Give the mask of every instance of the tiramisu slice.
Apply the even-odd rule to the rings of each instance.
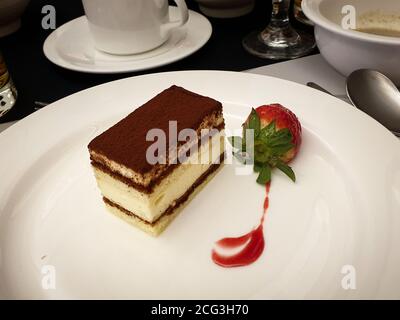
[[[208,97],[202,96],[176,86],[172,86],[156,96],[109,129],[92,140],[88,146],[93,169],[106,206],[111,212],[152,235],[159,235],[175,217],[183,206],[220,166],[224,157],[224,140],[223,136],[224,122],[221,103]]]

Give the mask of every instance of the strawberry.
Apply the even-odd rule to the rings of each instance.
[[[239,137],[231,137],[227,140],[239,151],[233,153],[241,161],[247,161],[249,156],[254,164],[254,171],[259,173],[257,180],[258,183],[265,184],[271,180],[271,170],[276,167],[294,181],[296,180],[295,174],[290,166],[286,165],[297,155],[301,142],[301,125],[294,113],[288,109],[279,104],[273,104],[269,105],[263,105],[253,110],[243,125],[243,138]],[[254,141],[247,141],[246,134],[249,129],[254,131]],[[250,155],[247,153],[243,158],[243,152],[248,151],[249,147],[253,147],[255,152]]]
[[[255,109],[260,119],[261,128],[263,128],[270,124],[273,121],[275,121],[276,129],[279,130],[287,128],[290,132],[292,136],[291,142],[294,146],[288,151],[279,158],[286,163],[290,162],[297,154],[301,143],[302,134],[302,130],[301,125],[295,114],[291,111],[283,106],[279,104],[271,104],[269,105],[264,105]]]

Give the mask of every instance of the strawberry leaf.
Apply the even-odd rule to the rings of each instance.
[[[279,161],[276,166],[276,167],[289,177],[293,182],[296,182],[296,179],[295,174],[291,167],[284,163],[285,162]]]
[[[255,172],[261,172],[262,168],[262,164],[256,162],[255,161],[254,166],[253,168]]]
[[[276,121],[274,120],[272,121],[260,131],[260,135],[261,134],[264,136],[269,136],[276,132]]]
[[[242,143],[242,138],[238,136],[230,136],[232,137],[228,137],[228,140],[231,145],[236,149],[242,150],[243,142]]]
[[[260,120],[260,119],[257,113],[254,108],[253,108],[250,115],[248,124],[247,129],[251,129],[254,130],[254,137],[255,139],[258,135],[260,131],[260,125],[261,127]]]
[[[267,151],[268,151],[268,146],[264,143],[259,140],[256,140],[254,144],[254,148],[256,153],[258,152],[263,153]]]
[[[290,150],[295,146],[291,143],[286,143],[288,144],[279,145],[269,148],[271,154],[275,156],[279,156],[283,155],[288,151]]]
[[[269,158],[270,158],[270,154],[267,152],[255,152],[254,158],[255,162],[261,163],[265,163],[268,162]]]
[[[292,135],[289,129],[285,128],[278,131],[277,131],[270,135],[266,138],[266,143],[269,145],[267,146],[272,146],[284,144],[288,143],[292,141]]]
[[[257,179],[257,183],[265,185],[267,183],[271,180],[271,167],[268,165],[264,165],[261,170]]]

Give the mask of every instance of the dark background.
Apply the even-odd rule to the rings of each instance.
[[[46,38],[53,30],[45,30],[40,26],[43,16],[41,12],[43,5],[53,5],[56,9],[56,23],[58,27],[67,22],[84,14],[81,0],[32,0],[22,18],[22,28],[17,32],[9,36],[0,39],[0,47],[19,94],[17,103],[11,111],[0,119],[0,123],[19,119],[26,116],[34,111],[34,101],[52,102],[78,91],[106,82],[131,76],[149,73],[183,70],[195,70],[199,69],[241,71],[273,63],[277,61],[261,59],[250,55],[242,48],[241,41],[246,34],[255,29],[261,29],[265,27],[269,20],[271,9],[271,0],[256,0],[255,9],[249,14],[243,17],[227,19],[209,19],[213,27],[213,33],[208,43],[201,49],[192,55],[182,60],[166,66],[145,71],[111,75],[87,74],[66,70],[54,65],[45,58],[42,49],[43,44]],[[197,3],[192,0],[186,0],[189,8],[199,12]],[[295,21],[291,15],[292,21],[295,26],[304,29],[308,28]]]

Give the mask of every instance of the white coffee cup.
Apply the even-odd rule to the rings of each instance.
[[[82,0],[89,27],[97,49],[108,53],[121,55],[132,54],[148,51],[157,47],[164,43],[168,38],[172,30],[185,24],[188,19],[188,10],[184,0],[174,0],[178,6],[180,13],[180,19],[176,21],[169,21],[169,15],[168,0]]]

